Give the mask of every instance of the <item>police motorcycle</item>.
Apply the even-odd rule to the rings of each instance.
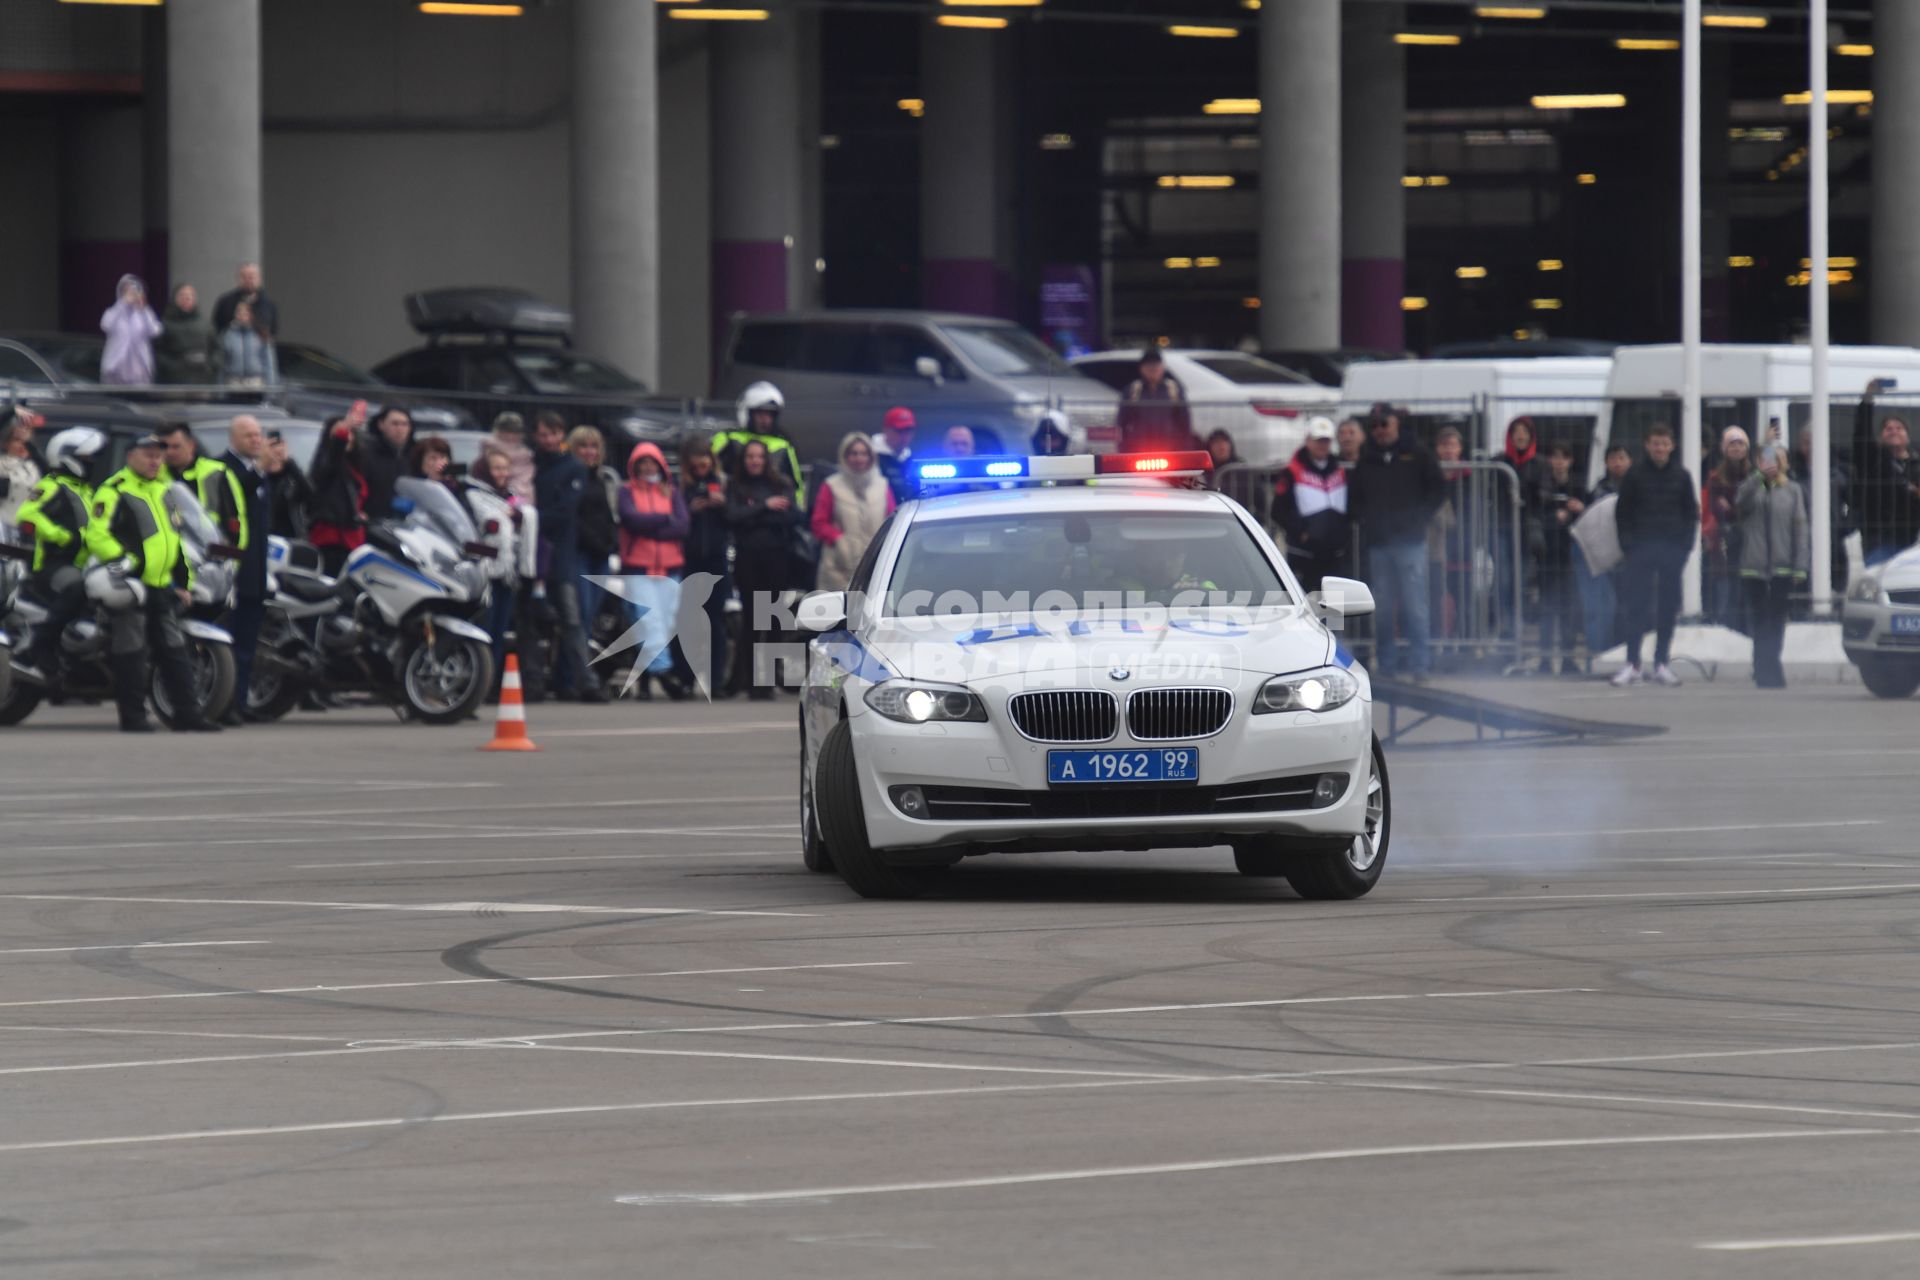
[[[230,607],[238,549],[222,542],[216,525],[187,484],[175,482],[168,490],[164,502],[177,530],[191,574],[191,601],[181,621],[202,716],[215,721],[225,714],[233,698],[236,671],[230,634],[210,620]],[[71,621],[59,638],[57,669],[44,672],[14,667],[12,686],[0,703],[0,727],[20,723],[47,698],[96,702],[113,700],[109,650],[110,612],[144,605],[149,588],[126,562],[92,564],[82,578],[94,614]],[[17,591],[0,625],[18,647],[25,648],[47,617],[46,603]],[[171,729],[177,718],[156,663],[149,662],[150,699],[161,721]]]
[[[32,555],[31,549],[5,540],[4,530],[0,528],[0,707],[4,707],[11,697],[12,681],[12,654],[15,640],[6,628],[7,620],[13,611],[15,598],[25,577]]]
[[[351,552],[338,579],[322,575],[314,547],[277,537],[269,540],[269,596],[249,690],[249,711],[265,720],[285,716],[307,692],[370,692],[428,724],[450,724],[473,715],[491,687],[494,667],[491,636],[472,620],[487,603],[488,575],[483,562],[495,558],[496,548],[480,539],[472,520],[452,491],[439,483],[405,477],[396,483],[396,508],[403,517],[371,525],[367,543]]]

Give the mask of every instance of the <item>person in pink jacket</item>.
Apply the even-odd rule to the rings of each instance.
[[[129,273],[121,277],[116,288],[117,301],[103,313],[100,326],[106,338],[101,360],[101,382],[116,385],[145,385],[154,382],[155,364],[153,341],[162,334],[161,322],[149,306],[143,282]]]
[[[685,564],[684,543],[691,526],[690,515],[678,486],[671,482],[663,452],[652,442],[636,444],[628,459],[628,480],[618,493],[619,557],[624,575],[665,580],[655,584],[632,584],[624,595],[631,621],[643,630],[641,649],[654,649],[637,681],[638,697],[651,698],[651,680],[656,676],[669,697],[677,701],[686,697],[689,690],[672,673],[673,662],[667,644],[678,603],[677,584]]]

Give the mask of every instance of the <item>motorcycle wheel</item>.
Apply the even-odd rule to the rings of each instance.
[[[257,719],[268,721],[281,719],[296,707],[305,691],[302,684],[256,662],[248,690],[247,711]]]
[[[10,698],[13,682],[11,648],[0,647],[0,706]]]
[[[20,723],[34,711],[43,699],[44,691],[38,686],[15,679],[4,700],[0,700],[0,727],[10,726]]]
[[[195,690],[200,702],[202,717],[208,721],[217,721],[226,714],[233,701],[236,679],[235,661],[229,646],[189,638],[188,651],[194,674]],[[150,662],[150,696],[155,710],[162,722],[170,728],[176,727],[177,719],[169,700],[156,662]]]
[[[412,643],[401,662],[401,686],[408,709],[428,724],[453,724],[474,714],[490,688],[494,674],[491,645],[461,636],[440,633],[430,643],[423,636]]]

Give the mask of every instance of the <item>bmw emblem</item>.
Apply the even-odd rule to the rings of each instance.
[[[1110,678],[1116,681],[1122,681],[1127,680],[1130,676],[1130,672],[1126,667],[1116,665],[1110,669],[1109,674]]]

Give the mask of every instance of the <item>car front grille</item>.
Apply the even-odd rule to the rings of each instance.
[[[1904,589],[1887,591],[1888,600],[1891,604],[1911,607],[1920,606],[1920,589]]]
[[[925,801],[927,819],[935,821],[1023,820],[1064,821],[1103,818],[1150,818],[1211,814],[1246,814],[1311,810],[1320,773],[1248,781],[1222,786],[1124,784],[1111,786],[1087,784],[1044,790],[950,786],[919,786]],[[1336,798],[1345,791],[1348,775],[1337,774]],[[897,787],[892,790],[897,805],[899,792],[913,788]]]
[[[1137,690],[1128,697],[1127,718],[1129,733],[1138,741],[1167,741],[1205,738],[1220,732],[1231,719],[1234,699],[1228,690],[1215,688],[1168,688]]]
[[[1104,742],[1114,737],[1118,717],[1116,697],[1107,691],[1064,690],[1023,693],[1009,698],[1008,713],[1016,728],[1029,739],[1045,742]]]

